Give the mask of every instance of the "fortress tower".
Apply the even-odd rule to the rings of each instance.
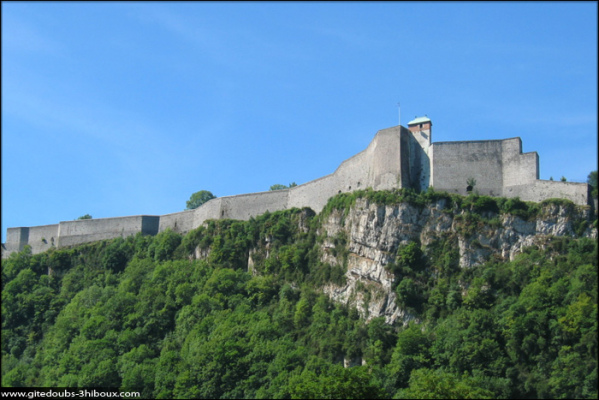
[[[416,135],[420,135],[423,139],[424,138],[428,140],[428,145],[430,145],[432,138],[432,122],[427,116],[423,117],[416,118],[408,123],[408,127],[409,131]]]
[[[431,145],[432,137],[432,121],[426,116],[416,118],[408,123],[409,139],[409,151],[406,155],[410,161],[410,186],[419,191],[423,191],[432,185],[432,149]]]

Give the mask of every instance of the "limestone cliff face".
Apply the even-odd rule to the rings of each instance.
[[[336,301],[356,305],[366,319],[384,316],[388,323],[405,323],[414,317],[397,306],[393,283],[396,277],[384,267],[394,259],[399,248],[413,241],[419,241],[424,249],[433,242],[444,238],[452,241],[459,250],[459,268],[467,268],[481,264],[493,257],[511,261],[523,248],[533,245],[543,246],[549,236],[577,236],[575,231],[586,237],[597,238],[597,229],[590,224],[590,212],[589,208],[550,204],[545,205],[535,219],[528,221],[513,215],[487,212],[474,221],[467,219],[468,215],[462,211],[450,209],[447,200],[443,199],[422,208],[406,203],[389,206],[375,204],[361,197],[348,212],[335,210],[326,217],[321,228],[326,237],[321,254],[321,261],[334,265],[343,265],[347,259],[346,285],[342,286],[328,284],[323,290]],[[346,254],[341,256],[337,250],[340,241],[345,244]]]

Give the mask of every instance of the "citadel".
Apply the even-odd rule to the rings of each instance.
[[[41,253],[51,248],[59,248],[119,237],[127,237],[138,233],[154,235],[167,229],[180,233],[186,233],[200,226],[208,219],[234,219],[245,220],[261,214],[296,207],[308,207],[318,213],[322,210],[329,198],[339,193],[368,188],[379,190],[406,188],[422,191],[432,186],[435,190],[466,195],[473,189],[469,185],[473,178],[476,182],[475,191],[482,195],[509,197],[518,197],[522,200],[538,202],[550,198],[565,198],[579,205],[593,205],[588,183],[539,180],[539,158],[536,152],[522,153],[522,140],[518,137],[500,140],[461,141],[432,143],[432,121],[427,117],[420,117],[409,122],[407,128],[400,125],[378,131],[366,149],[341,163],[335,172],[315,180],[288,189],[230,196],[212,199],[196,209],[158,216],[143,215],[123,217],[67,221],[53,225],[7,228],[7,243],[2,244],[2,258],[8,257],[11,253],[23,250],[25,245],[29,245],[33,254]]]

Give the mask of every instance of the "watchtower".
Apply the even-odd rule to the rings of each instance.
[[[426,116],[423,117],[418,117],[408,123],[408,128],[410,132],[414,133],[420,133],[423,137],[427,139],[429,146],[432,139],[432,123],[430,119]]]
[[[431,168],[432,150],[431,141],[432,137],[431,133],[432,123],[428,116],[420,117],[408,122],[409,138],[409,151],[406,155],[409,161],[410,178],[411,186],[419,191],[424,191],[432,184],[431,179]]]

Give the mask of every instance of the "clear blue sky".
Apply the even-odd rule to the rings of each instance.
[[[302,3],[2,2],[2,242],[8,227],[44,225],[74,219],[89,212],[95,218],[145,214],[158,215],[181,211],[192,193],[205,189],[222,196],[269,190],[270,184],[304,183],[333,172],[342,161],[366,148],[377,131],[398,124],[397,102],[401,102],[402,124],[425,113],[433,122],[433,141],[497,139],[521,136],[524,150],[539,152],[541,177],[585,182],[589,172],[597,168],[597,2],[449,2]]]

